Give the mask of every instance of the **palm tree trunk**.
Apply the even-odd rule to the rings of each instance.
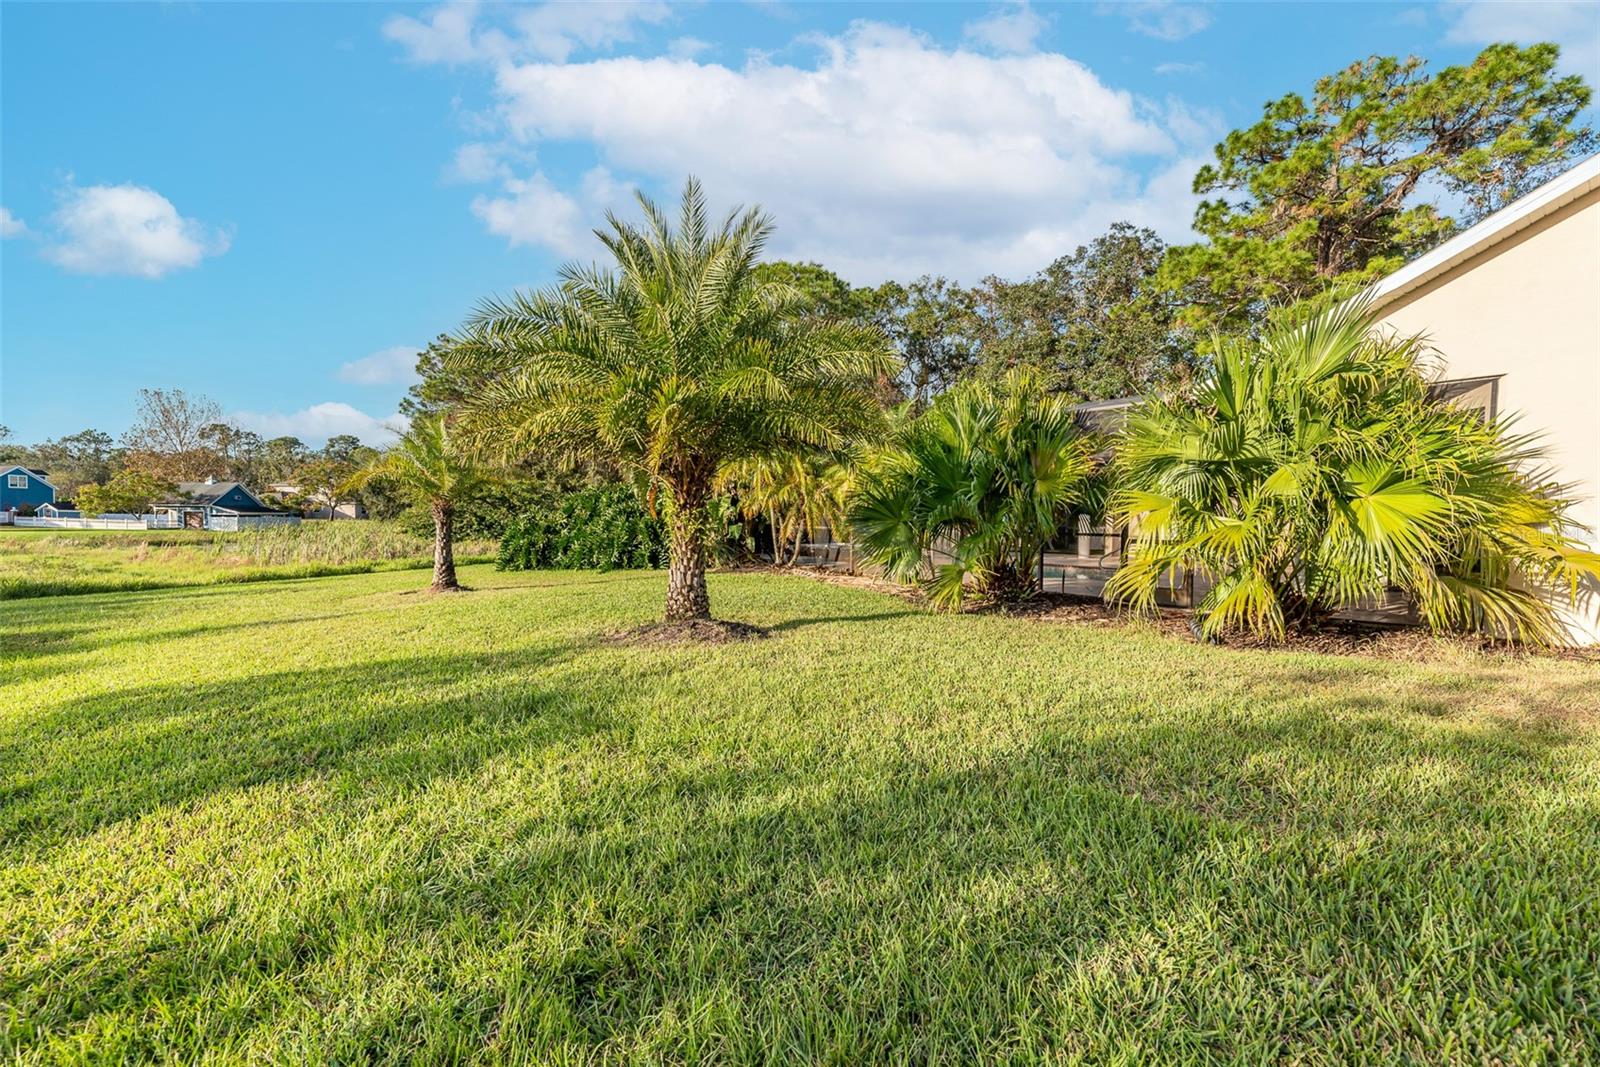
[[[454,591],[459,589],[453,557],[453,506],[450,502],[436,499],[432,503],[432,513],[435,529],[435,543],[433,577],[431,590],[435,592]]]
[[[706,487],[697,480],[682,487],[674,486],[672,506],[669,518],[670,552],[665,618],[669,622],[711,618],[705,572],[706,566],[703,524],[706,492]]]
[[[797,523],[792,551],[787,566],[794,567],[797,563],[801,553],[802,541],[805,530],[803,520]]]

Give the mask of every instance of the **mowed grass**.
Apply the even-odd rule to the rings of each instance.
[[[0,527],[0,600],[31,597],[247,582],[432,566],[433,541],[403,531],[395,523],[325,521],[228,533],[192,530],[148,531],[109,531]],[[494,542],[472,541],[456,545],[457,558],[463,561],[492,559],[496,548]]]
[[[726,646],[618,647],[603,636],[656,615],[665,585],[661,573],[506,575],[468,567],[466,596],[427,597],[413,572],[0,604],[0,1059],[24,1063],[1167,1062],[1586,1062],[1600,1049],[1600,666],[1452,652],[1418,663],[1197,647],[1134,625],[1100,628],[991,616],[937,617],[876,593],[765,575],[713,575],[718,613],[774,627],[770,639]]]

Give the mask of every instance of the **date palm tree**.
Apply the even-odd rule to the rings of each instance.
[[[968,382],[939,397],[930,409],[898,434],[898,440],[871,459],[852,512],[853,526],[867,558],[901,581],[922,580],[935,606],[958,608],[970,593],[1001,601],[1025,598],[1035,591],[1035,573],[1042,551],[1072,512],[1094,496],[1097,438],[1082,426],[1067,399],[1050,392],[1047,381],[1035,372],[1018,369],[997,383]]]
[[[459,591],[453,555],[453,523],[456,509],[494,480],[492,471],[463,442],[444,414],[417,418],[396,444],[352,477],[346,486],[355,489],[378,477],[390,482],[415,500],[429,507],[434,525],[434,564],[430,591],[439,592]]]
[[[1371,314],[1358,301],[1327,310],[1304,324],[1272,327],[1259,339],[1220,343],[1214,367],[1192,395],[1154,398],[1132,412],[1118,441],[1113,514],[1136,531],[1127,563],[1107,585],[1107,597],[1142,608],[1153,607],[1160,578],[1186,567],[1212,583],[1197,610],[1207,637],[1233,627],[1273,636],[1315,624],[1342,606],[1379,598],[1393,585],[1408,593],[1434,631],[1478,629],[1506,639],[1553,644],[1562,638],[1552,603],[1600,577],[1600,558],[1574,536],[1562,487],[1549,483],[1537,440],[1512,432],[1509,426],[1429,399],[1423,341],[1378,333]]]
[[[719,471],[731,461],[789,450],[836,449],[880,416],[871,387],[895,368],[879,331],[808,315],[807,297],[789,285],[758,282],[754,271],[774,224],[758,210],[734,211],[713,227],[700,184],[691,178],[684,187],[676,229],[652,201],[641,194],[642,226],[608,214],[606,229],[595,231],[615,262],[611,269],[567,265],[554,288],[486,302],[472,318],[453,358],[483,368],[484,388],[466,407],[465,422],[474,436],[508,458],[540,451],[570,458],[601,457],[641,471],[668,520],[670,560],[665,615],[669,622],[711,617],[705,577],[708,510]]]

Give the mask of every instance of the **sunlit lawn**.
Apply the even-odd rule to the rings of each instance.
[[[75,593],[117,591],[242,582],[432,566],[432,540],[407,533],[391,522],[321,522],[229,534],[197,530],[119,531],[0,527],[0,600]],[[455,547],[459,559],[492,559],[496,547],[490,542],[462,542]]]
[[[0,1061],[43,1062],[975,1062],[1583,1062],[1600,1048],[1600,665],[1440,652],[1425,663],[1202,648],[1137,626],[1098,628],[990,616],[932,617],[891,596],[766,575],[713,575],[719,613],[775,627],[768,640],[713,647],[619,647],[601,638],[659,611],[661,574],[501,574],[472,566],[465,597],[426,597],[416,572],[0,603]]]

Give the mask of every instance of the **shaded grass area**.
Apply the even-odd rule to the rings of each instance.
[[[0,618],[0,1056],[28,1062],[121,1062],[169,1059],[371,1062],[1355,1061],[1583,1062],[1600,1043],[1600,676],[1595,664],[1479,656],[1442,645],[1437,660],[1405,663],[1193,646],[1138,625],[1088,628],[997,616],[931,616],[884,594],[766,575],[713,575],[718,611],[769,629],[762,642],[619,647],[604,636],[655,616],[666,580],[659,573],[503,574],[475,566],[465,597],[427,598],[401,573],[5,604]]]
[[[162,531],[106,531],[0,528],[0,600],[314,577],[432,566],[432,541],[405,532],[392,523],[359,521],[311,523],[230,533],[184,530]],[[463,542],[457,546],[457,560],[467,562],[491,560],[495,550],[493,542]]]

